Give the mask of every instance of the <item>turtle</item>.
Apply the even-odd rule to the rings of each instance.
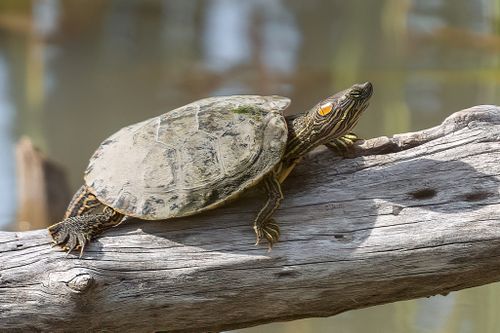
[[[103,142],[94,153],[84,174],[84,183],[74,195],[61,222],[47,228],[54,244],[69,253],[79,249],[81,257],[86,244],[106,229],[118,225],[128,217],[135,217],[144,220],[164,220],[201,213],[220,206],[236,198],[247,189],[260,185],[267,197],[253,223],[257,245],[265,238],[270,249],[280,238],[279,224],[271,217],[283,199],[281,184],[304,155],[320,145],[325,145],[343,156],[358,138],[351,131],[368,105],[373,89],[371,82],[365,82],[351,87],[319,102],[308,111],[293,116],[284,116],[283,112],[291,102],[289,98],[280,96],[239,95],[212,97],[199,100],[150,119],[122,128]]]

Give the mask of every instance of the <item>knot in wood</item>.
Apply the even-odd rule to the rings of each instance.
[[[74,291],[78,293],[82,293],[86,291],[91,288],[91,287],[94,283],[94,279],[91,275],[87,273],[85,273],[77,275],[67,282],[67,286]]]

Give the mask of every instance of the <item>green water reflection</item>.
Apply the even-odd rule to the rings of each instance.
[[[258,0],[248,1],[221,0],[203,1],[60,1],[56,0],[34,1],[3,0],[0,4],[0,78],[5,76],[8,83],[0,86],[14,111],[14,118],[0,102],[0,123],[14,133],[10,138],[12,142],[21,135],[29,135],[52,158],[68,168],[72,187],[76,190],[89,157],[102,140],[117,129],[205,96],[241,93],[282,94],[293,98],[292,112],[302,111],[323,97],[357,82],[372,81],[376,89],[371,107],[359,124],[357,132],[365,138],[424,128],[438,124],[452,112],[477,104],[500,104],[500,1],[435,0],[277,1]],[[500,287],[496,284],[437,297],[397,303],[349,312],[329,319],[312,319],[248,329],[243,332],[500,332],[499,305]],[[7,169],[1,177],[12,178]]]

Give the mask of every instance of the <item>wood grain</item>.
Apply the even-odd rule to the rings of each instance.
[[[285,200],[275,216],[281,225],[282,239],[269,253],[265,246],[255,247],[251,221],[263,199],[259,192],[255,191],[224,207],[200,216],[157,222],[145,222],[132,219],[105,234],[90,245],[83,258],[65,254],[49,246],[50,240],[46,230],[0,233],[0,330],[45,331],[103,331],[148,332],[159,330],[174,332],[192,332],[224,330],[277,321],[317,316],[329,316],[351,309],[449,292],[500,280],[500,108],[493,106],[479,106],[453,114],[437,127],[418,132],[368,140],[357,146],[351,159],[338,160],[328,149],[320,149],[309,155],[291,175],[284,186]]]

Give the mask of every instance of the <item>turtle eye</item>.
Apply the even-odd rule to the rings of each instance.
[[[362,93],[362,91],[358,89],[354,88],[353,88],[350,93],[350,94],[353,98],[357,98],[361,97]]]
[[[333,107],[332,103],[327,103],[320,105],[318,112],[321,116],[325,116],[332,111]]]

